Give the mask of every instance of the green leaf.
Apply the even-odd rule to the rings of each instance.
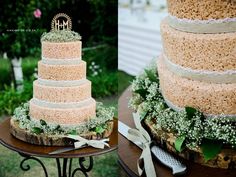
[[[147,90],[143,89],[137,89],[139,90],[135,90],[134,92],[140,94],[140,95],[142,98],[146,98],[147,93],[148,94]]]
[[[185,143],[186,136],[184,135],[177,137],[175,141],[175,148],[178,152],[182,152],[184,150],[185,146],[184,141]]]
[[[189,119],[190,119],[196,114],[197,110],[195,108],[189,107],[185,107],[185,110]]]
[[[99,134],[101,134],[106,130],[101,126],[99,126],[95,128],[95,132]]]
[[[44,121],[45,120],[40,119],[40,124],[43,126],[48,124]]]
[[[33,127],[32,130],[33,133],[38,134],[43,133],[43,130],[41,128],[37,127]]]
[[[202,153],[203,151],[204,158],[206,161],[210,160],[216,157],[219,152],[220,154],[221,148],[222,150],[223,143],[220,141],[218,141],[210,139],[203,139],[200,148],[201,146]]]
[[[148,112],[141,112],[140,115],[140,119],[142,120],[146,117],[147,113]]]
[[[29,115],[26,115],[26,119],[30,120],[31,119]]]
[[[63,132],[63,131],[60,125],[57,125],[54,130],[54,131]]]
[[[156,74],[151,70],[145,69],[145,73],[146,73],[150,81],[154,82],[158,82],[158,79]]]
[[[72,130],[69,134],[73,135],[77,135],[78,134],[76,130]]]

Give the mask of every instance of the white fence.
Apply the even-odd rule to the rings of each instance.
[[[159,12],[150,10],[133,12],[128,8],[119,8],[118,29],[118,69],[126,72],[132,75],[136,75],[141,72],[146,65],[147,65],[162,52],[162,48],[160,32],[160,21],[168,14],[165,12]]]

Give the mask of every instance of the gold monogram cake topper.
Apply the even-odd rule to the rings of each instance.
[[[52,31],[67,30],[71,30],[72,28],[72,23],[71,19],[67,14],[63,13],[58,13],[60,14],[55,15],[51,23],[51,29]]]

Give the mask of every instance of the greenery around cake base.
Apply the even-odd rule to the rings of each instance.
[[[142,119],[146,119],[149,121],[156,122],[155,129],[163,130],[167,132],[173,133],[176,137],[175,146],[176,150],[180,152],[186,148],[186,147],[190,149],[201,148],[204,156],[205,160],[209,160],[215,157],[221,150],[224,144],[230,145],[232,148],[236,148],[236,118],[207,118],[199,111],[191,107],[187,107],[183,110],[178,112],[168,107],[161,93],[160,88],[159,80],[157,71],[156,64],[152,64],[148,69],[145,69],[145,72],[135,78],[132,83],[132,96],[129,103],[130,107],[137,111],[140,115]]]
[[[45,134],[56,135],[63,135],[72,134],[76,135],[85,134],[89,132],[94,132],[97,134],[101,134],[108,128],[107,123],[109,121],[113,120],[114,114],[114,108],[112,107],[106,107],[101,104],[103,103],[97,103],[96,115],[97,116],[90,119],[86,123],[78,125],[72,126],[65,126],[57,124],[50,124],[41,119],[40,121],[32,120],[29,115],[29,103],[27,102],[15,109],[13,117],[12,116],[13,120],[18,121],[19,123],[20,128],[28,130],[36,134],[45,133]]]

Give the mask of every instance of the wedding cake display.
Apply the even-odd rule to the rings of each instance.
[[[82,60],[82,46],[81,37],[78,33],[71,31],[71,19],[65,14],[57,14],[52,21],[52,30],[48,33],[44,33],[41,38],[41,50],[42,52],[41,59],[38,63],[38,79],[33,82],[33,97],[29,102],[24,104],[15,110],[14,116],[11,120],[11,133],[16,137],[20,139],[34,144],[51,145],[67,145],[71,142],[64,137],[69,134],[78,135],[90,139],[99,139],[107,137],[111,134],[113,127],[113,112],[112,108],[106,108],[96,102],[91,95],[91,82],[86,79],[86,62]]]
[[[163,47],[163,53],[159,58],[157,62],[157,66],[152,66],[134,80],[132,84],[132,97],[130,101],[130,106],[137,111],[147,127],[157,142],[162,144],[169,152],[175,153],[184,158],[207,166],[219,168],[236,168],[236,63],[236,1],[230,0],[207,1],[191,0],[180,1],[178,0],[167,0],[169,16],[162,21],[161,27],[161,31]]]

